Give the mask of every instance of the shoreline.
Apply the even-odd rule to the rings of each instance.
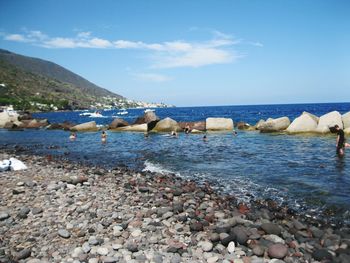
[[[306,222],[302,216],[293,215],[290,211],[268,200],[248,206],[244,204],[238,204],[233,196],[222,196],[207,185],[200,186],[193,182],[171,175],[164,175],[148,172],[138,172],[122,168],[111,170],[83,165],[72,162],[23,153],[15,156],[24,162],[30,169],[21,171],[0,173],[2,179],[0,228],[2,239],[0,239],[0,262],[8,262],[12,259],[22,262],[71,262],[75,260],[82,262],[124,262],[132,260],[136,262],[231,262],[268,262],[272,258],[282,259],[286,262],[303,262],[326,259],[330,262],[345,262],[349,259],[350,233],[349,228],[334,229],[316,222]],[[13,153],[2,149],[0,153],[1,159],[9,158]]]

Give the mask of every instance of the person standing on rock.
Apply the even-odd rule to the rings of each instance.
[[[350,147],[350,144],[346,143],[344,132],[339,126],[340,125],[335,125],[334,128],[337,134],[336,145],[336,151],[339,156],[343,156],[344,155],[345,147]]]

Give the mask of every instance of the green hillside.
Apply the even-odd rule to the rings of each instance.
[[[54,107],[58,109],[87,108],[98,103],[105,104],[112,104],[116,101],[123,100],[124,98],[105,89],[101,88],[72,72],[54,63],[39,59],[22,56],[0,49],[0,105],[7,105],[12,104],[18,109],[30,109],[34,110],[38,109],[45,110],[45,105],[54,105],[46,107],[50,111]]]

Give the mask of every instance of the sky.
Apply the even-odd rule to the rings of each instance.
[[[0,48],[24,55],[52,61],[74,72],[100,86],[131,99],[152,102],[161,102],[181,106],[275,104],[300,103],[350,102],[350,1],[344,0],[188,0],[165,1],[161,0],[99,0],[31,0],[0,0]]]

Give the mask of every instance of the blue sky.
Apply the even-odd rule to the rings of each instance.
[[[41,0],[30,1],[10,0],[0,0],[0,47],[24,55],[50,60],[69,69],[100,86],[132,99],[154,102],[163,102],[180,106],[258,104],[321,102],[350,102],[350,1],[330,0],[261,0],[253,1],[217,0],[170,1],[150,0],[145,1],[129,0],[125,1]]]

